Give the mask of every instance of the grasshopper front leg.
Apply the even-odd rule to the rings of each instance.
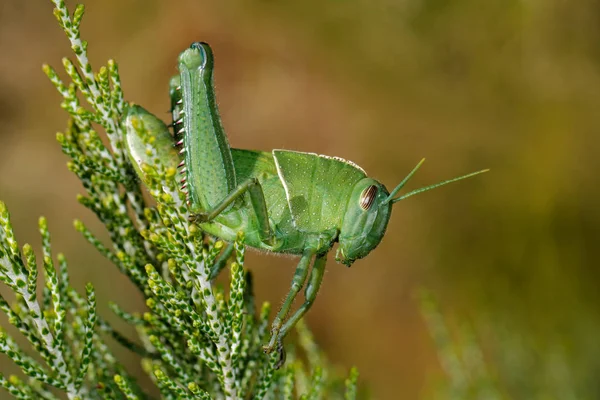
[[[297,295],[301,290],[308,275],[309,265],[312,258],[315,254],[315,250],[311,249],[306,249],[302,255],[293,277],[291,287],[279,311],[272,324],[270,342],[262,349],[268,353],[274,350],[276,345],[279,346],[281,341],[279,333],[287,315]]]
[[[286,321],[285,320],[295,299],[305,282],[308,274],[308,267],[311,259],[316,252],[313,250],[305,250],[295,272],[290,290],[280,310],[274,320],[272,325],[270,342],[264,348],[264,352],[270,352],[277,349],[280,354],[280,359],[276,366],[277,369],[285,362],[285,353],[283,349],[282,341],[289,331],[306,313],[310,308],[315,300],[323,278],[326,262],[327,253],[321,254],[316,256],[305,290],[305,301],[297,311]]]
[[[298,321],[303,317],[313,304],[317,296],[323,277],[325,269],[327,253],[316,256],[305,291],[305,302],[300,307],[285,323],[278,333],[278,340],[281,341],[287,334],[290,329],[295,326]]]
[[[277,343],[277,348],[280,354],[280,359],[274,368],[278,369],[285,363],[285,351],[283,347],[282,341],[290,329],[294,327],[297,323],[306,313],[310,309],[316,298],[323,278],[326,262],[326,253],[321,255],[316,256],[315,260],[305,291],[305,301],[300,307],[284,324],[276,335],[271,338],[271,341]]]

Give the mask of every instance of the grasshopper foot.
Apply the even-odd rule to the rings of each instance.
[[[189,218],[188,218],[190,222],[195,223],[200,223],[207,222],[209,221],[208,214],[204,213],[198,213],[196,214],[190,214]]]
[[[265,244],[273,249],[276,249],[280,247],[283,241],[274,236],[271,236],[264,240],[264,242]]]
[[[269,341],[268,344],[264,345],[263,347],[263,351],[268,354],[272,352],[276,347],[278,349],[283,346],[281,345],[282,339],[279,334],[279,329],[280,323],[278,326],[274,320],[274,325],[276,325],[271,328],[271,336]]]
[[[280,369],[284,364],[286,360],[286,353],[281,340],[277,340],[276,346],[274,347],[271,343],[268,345],[263,346],[263,351],[268,354],[272,352],[274,350],[276,350],[278,354],[278,360],[275,365],[275,369]]]
[[[280,369],[284,364],[286,360],[286,354],[282,341],[279,341],[277,346],[277,350],[279,358],[275,366],[275,369]]]
[[[266,354],[270,354],[273,350],[273,346],[269,344],[267,345],[263,345],[263,352]]]

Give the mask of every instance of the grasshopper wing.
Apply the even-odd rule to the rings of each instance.
[[[296,228],[305,232],[318,233],[334,228],[340,228],[348,200],[356,183],[366,177],[366,173],[358,166],[348,161],[342,159],[315,154],[283,150],[272,150],[279,177],[284,187],[288,205]]]

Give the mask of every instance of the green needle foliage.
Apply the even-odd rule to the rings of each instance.
[[[146,202],[132,166],[124,150],[122,118],[130,105],[124,100],[117,64],[111,60],[95,74],[87,58],[87,43],[80,38],[79,28],[85,9],[80,4],[71,16],[62,0],[53,0],[55,17],[66,34],[76,59],[63,58],[63,66],[70,81],[64,82],[52,67],[45,65],[43,70],[63,98],[61,106],[70,116],[66,131],[56,137],[69,160],[68,167],[82,182],[86,192],[77,199],[103,222],[112,242],[106,247],[80,220],[74,223],[85,239],[132,281],[146,299],[148,311],[140,315],[127,313],[116,304],[110,304],[111,311],[137,328],[142,345],[131,342],[114,329],[96,313],[96,301],[93,285],[87,284],[85,297],[69,284],[66,257],[53,253],[46,219],[39,221],[43,252],[44,290],[38,295],[38,262],[30,245],[20,246],[15,239],[7,207],[0,201],[0,279],[16,296],[13,305],[0,296],[0,308],[38,354],[36,358],[29,357],[6,332],[0,329],[0,350],[20,368],[26,378],[0,376],[0,385],[17,399],[102,399],[148,399],[150,388],[142,388],[119,362],[106,343],[108,336],[142,357],[142,366],[164,399],[356,399],[358,373],[353,369],[345,381],[332,372],[305,325],[298,324],[298,347],[288,349],[287,364],[277,371],[278,354],[265,355],[261,347],[267,340],[270,305],[264,302],[257,313],[253,296],[250,272],[244,268],[244,237],[240,234],[232,245],[212,240],[189,221],[187,208],[174,180],[175,170],[164,167],[158,162],[144,171],[148,177],[147,185],[154,202]],[[228,290],[213,285],[213,273],[231,256],[231,283]],[[108,148],[104,144],[94,126],[102,127],[108,139]],[[153,156],[152,135],[146,135],[147,154]]]
[[[511,398],[502,391],[502,386],[498,379],[485,361],[483,352],[472,329],[468,325],[462,324],[453,332],[441,312],[435,299],[428,292],[422,291],[420,298],[421,312],[427,325],[438,352],[438,358],[445,373],[445,378],[431,387],[432,392],[428,398],[435,399],[462,400],[476,399],[505,400]]]

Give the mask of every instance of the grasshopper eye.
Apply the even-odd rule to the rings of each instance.
[[[373,185],[371,185],[366,188],[365,189],[362,193],[359,200],[359,205],[364,211],[369,210],[373,203],[375,199],[377,192],[377,186]]]

